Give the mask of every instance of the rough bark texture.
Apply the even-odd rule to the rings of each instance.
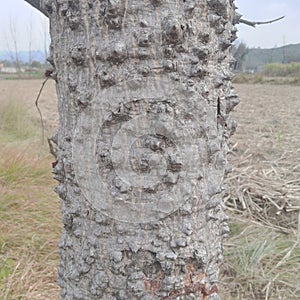
[[[222,202],[224,173],[229,169],[226,161],[227,139],[236,126],[228,114],[239,101],[230,84],[229,64],[231,59],[228,49],[235,37],[234,23],[239,17],[234,10],[233,0],[91,0],[40,1],[50,18],[52,44],[50,60],[55,69],[51,75],[57,80],[60,121],[58,136],[58,162],[54,170],[55,178],[60,182],[56,190],[62,200],[63,231],[59,247],[61,259],[58,278],[63,299],[77,300],[106,299],[208,299],[218,299],[217,290],[219,264],[222,260],[222,238],[229,233]]]

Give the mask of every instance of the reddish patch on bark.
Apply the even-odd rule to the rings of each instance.
[[[186,296],[192,294],[201,293],[201,300],[207,300],[207,297],[212,294],[218,291],[217,285],[213,285],[210,289],[207,288],[205,278],[206,278],[206,274],[205,273],[195,274],[196,272],[195,266],[192,264],[186,266],[186,274],[184,278],[184,282],[185,286],[183,288],[172,291],[168,296],[161,298],[161,300],[171,300],[176,298],[180,296]]]
[[[160,272],[155,280],[145,279],[144,282],[145,289],[149,291],[154,295],[158,294],[157,293],[157,292],[161,286],[161,282],[164,276],[163,272]]]
[[[161,298],[161,300],[172,300],[180,296],[188,295],[193,294],[200,292],[201,294],[201,300],[207,300],[207,297],[212,294],[218,292],[218,289],[216,285],[214,285],[209,289],[208,290],[205,283],[196,283],[190,286],[186,286],[180,289],[175,290],[171,292],[170,293],[168,296]]]

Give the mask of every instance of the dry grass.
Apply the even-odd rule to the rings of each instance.
[[[234,113],[239,125],[236,135],[233,137],[230,158],[234,168],[232,173],[227,177],[228,193],[225,199],[230,219],[231,235],[225,244],[224,263],[221,271],[220,288],[223,300],[239,299],[250,300],[300,299],[299,201],[300,197],[300,106],[299,101],[300,87],[293,86],[243,85],[237,85],[242,101]],[[52,158],[40,141],[41,134],[37,113],[34,106],[34,99],[42,81],[22,81],[0,82],[1,93],[0,98],[0,111],[6,112],[0,117],[0,212],[1,216],[0,229],[0,299],[7,300],[24,299],[29,300],[59,300],[59,290],[56,284],[56,276],[58,261],[57,247],[60,233],[60,220],[59,201],[52,191],[55,184],[50,173]],[[47,130],[52,131],[57,121],[54,86],[49,83],[40,101],[41,108],[46,119]],[[16,108],[20,125],[10,131],[7,123],[16,121]],[[20,119],[20,110],[24,116]],[[12,102],[8,105],[7,98]]]
[[[1,236],[0,241],[0,299],[55,299],[54,297],[49,298],[49,292],[59,292],[56,283],[56,274],[58,255],[57,247],[60,229],[59,202],[53,191],[54,184],[50,172],[49,155],[44,152],[38,154],[32,153],[32,149],[22,147],[18,149],[6,147],[1,149],[0,188],[1,186],[0,211],[2,221],[0,225]]]
[[[299,244],[299,232],[295,231],[286,235],[262,224],[249,221],[245,222],[245,216],[241,216],[235,215],[234,223],[231,228],[237,230],[225,245],[225,259],[222,271],[222,286],[224,294],[223,299],[299,299],[300,290],[299,281],[299,259],[300,255]]]
[[[292,228],[297,227],[297,215],[300,210],[300,180],[299,176],[300,164],[300,148],[292,152],[284,152],[281,157],[274,161],[266,161],[261,163],[253,162],[252,154],[247,151],[241,155],[236,159],[234,172],[226,179],[230,187],[230,193],[226,196],[225,201],[227,208],[233,212],[241,212],[245,213],[255,220],[265,225],[282,232],[288,234]],[[299,164],[286,169],[286,162],[293,159],[298,160]]]
[[[230,159],[234,167],[233,173],[228,176],[229,193],[225,200],[227,207],[232,211],[241,211],[245,212],[257,221],[288,234],[292,228],[297,228],[297,220],[300,209],[300,136],[299,132],[300,124],[300,105],[298,96],[300,92],[300,87],[287,86],[283,88],[279,86],[255,85],[237,86],[243,100],[234,115],[240,124],[236,133],[232,140],[232,145]]]
[[[237,86],[242,101],[234,114],[239,124],[238,130],[232,140],[230,159],[234,168],[232,173],[227,177],[228,193],[225,200],[229,213],[232,233],[225,246],[225,261],[222,271],[223,290],[227,292],[222,299],[300,299],[300,293],[300,218],[300,140],[299,136],[300,116],[300,105],[298,97],[300,91],[300,87],[286,86],[248,85]]]
[[[53,160],[40,140],[41,132],[38,126],[38,117],[34,115],[35,110],[29,101],[34,102],[34,96],[22,91],[31,82],[22,82],[15,81],[11,89],[6,88],[12,84],[7,81],[3,86],[0,101],[0,214],[0,299],[7,300],[23,299],[34,300],[59,299],[59,290],[56,284],[56,277],[58,261],[58,241],[60,233],[60,222],[59,201],[53,191],[55,184],[51,175],[51,161]],[[16,86],[18,86],[20,96],[16,97]],[[35,89],[37,84],[30,87]]]
[[[263,84],[284,85],[299,85],[300,83],[300,76],[298,75],[293,75],[285,77],[281,76],[271,76],[270,74],[266,74],[262,72],[258,72],[258,73],[251,74],[245,73],[238,73],[234,76],[233,81],[234,83],[238,84],[242,84],[246,83],[251,84],[259,84],[257,83]]]

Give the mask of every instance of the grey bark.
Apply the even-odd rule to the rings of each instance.
[[[60,262],[58,278],[62,299],[195,299],[201,295],[205,299],[218,299],[217,290],[219,266],[222,260],[222,240],[228,233],[227,219],[222,201],[224,191],[223,178],[229,167],[226,158],[228,138],[235,128],[235,123],[228,114],[239,101],[230,82],[229,64],[233,61],[228,49],[235,38],[234,20],[238,20],[232,0],[150,0],[40,1],[50,19],[52,44],[50,61],[54,68],[52,77],[56,79],[59,103],[60,125],[58,136],[58,162],[53,171],[59,184],[56,190],[61,199],[63,226],[60,248]]]

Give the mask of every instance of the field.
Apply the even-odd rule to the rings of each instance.
[[[226,180],[228,188],[225,201],[230,219],[231,235],[225,242],[224,263],[221,270],[220,283],[220,293],[222,300],[241,299],[287,299],[300,299],[300,176],[300,86],[256,84],[236,84],[236,88],[240,95],[241,102],[233,114],[238,123],[237,133],[232,137],[229,158],[233,166],[233,171]],[[43,80],[0,80],[0,283],[0,300],[59,300],[59,290],[55,283],[58,260],[57,246],[60,234],[60,204],[57,196],[53,191],[56,183],[52,180],[51,163],[55,160],[48,152],[46,142],[43,143],[39,116],[34,103]],[[45,122],[45,135],[49,136],[55,129],[57,124],[56,100],[54,83],[49,81],[46,85],[39,103]]]

